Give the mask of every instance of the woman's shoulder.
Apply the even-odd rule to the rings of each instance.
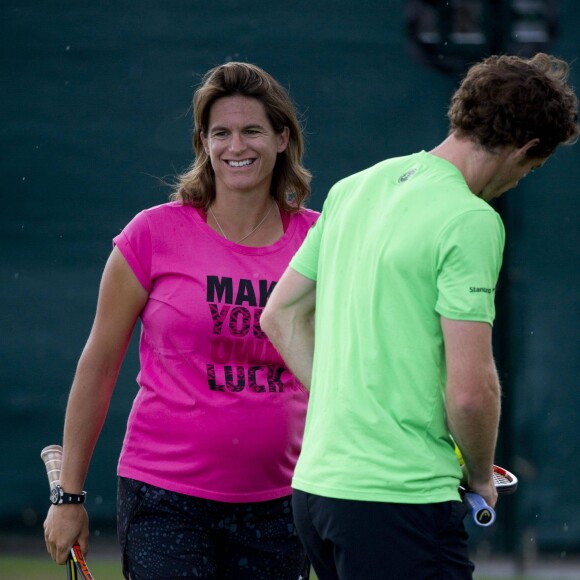
[[[193,207],[182,203],[181,201],[171,201],[164,203],[146,208],[140,212],[152,216],[161,216],[166,215],[173,216],[194,211]]]
[[[141,216],[151,223],[158,225],[175,223],[176,221],[189,220],[198,211],[190,205],[183,204],[181,201],[171,201],[165,203],[149,207],[141,211],[136,217]]]
[[[288,235],[284,239],[292,239],[297,235],[300,239],[304,239],[320,215],[319,212],[303,207],[296,212],[283,215],[282,218],[285,224],[285,229]]]
[[[173,201],[146,208],[137,213],[125,227],[126,231],[148,230],[149,232],[158,231],[174,230],[178,227],[180,223],[184,225],[191,220],[197,210],[191,206],[183,205],[181,201]]]
[[[301,208],[297,213],[293,214],[293,218],[301,221],[305,223],[310,226],[316,222],[320,215],[320,212],[307,208]]]

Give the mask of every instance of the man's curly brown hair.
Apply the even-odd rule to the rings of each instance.
[[[491,152],[505,146],[521,147],[531,140],[537,138],[540,142],[526,153],[529,158],[545,158],[552,154],[560,144],[573,143],[579,135],[578,116],[578,100],[572,88],[567,82],[569,67],[565,61],[541,52],[529,59],[513,56],[492,56],[471,67],[452,99],[448,112],[451,131],[461,138],[468,138]]]

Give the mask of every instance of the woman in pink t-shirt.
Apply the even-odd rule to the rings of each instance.
[[[119,463],[118,526],[125,578],[293,579],[308,578],[308,565],[292,521],[290,481],[301,444],[307,401],[307,395],[260,328],[260,315],[273,288],[319,214],[302,207],[310,191],[310,173],[302,167],[303,142],[299,124],[288,94],[270,75],[252,64],[231,62],[209,70],[194,96],[194,164],[180,179],[170,202],[140,212],[114,240],[114,247],[104,271],[94,324],[75,376],[65,418],[63,466],[60,483],[71,504],[51,506],[44,526],[49,554],[61,565],[76,540],[86,552],[88,543],[88,517],[80,499],[91,456],[104,421],[117,375],[137,319],[141,321],[139,389],[129,419]]]

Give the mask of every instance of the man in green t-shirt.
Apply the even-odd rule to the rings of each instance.
[[[472,67],[454,95],[449,109],[450,131],[448,137],[431,151],[390,159],[340,181],[330,191],[321,216],[276,287],[260,320],[263,328],[300,381],[311,391],[302,451],[293,478],[293,508],[297,529],[320,580],[363,578],[427,578],[464,579],[473,577],[463,520],[466,513],[457,490],[462,474],[454,449],[453,438],[464,455],[466,483],[493,507],[497,498],[491,475],[500,413],[500,389],[492,353],[491,327],[495,316],[494,297],[504,249],[504,229],[500,217],[487,202],[516,186],[520,179],[543,164],[560,144],[572,142],[578,135],[578,101],[567,81],[567,63],[542,53],[530,60],[512,56],[491,57]]]

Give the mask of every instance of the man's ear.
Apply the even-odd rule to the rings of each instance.
[[[538,138],[534,138],[528,142],[520,148],[516,150],[516,155],[521,158],[525,158],[526,157],[529,150],[535,147],[540,143],[540,139]]]

